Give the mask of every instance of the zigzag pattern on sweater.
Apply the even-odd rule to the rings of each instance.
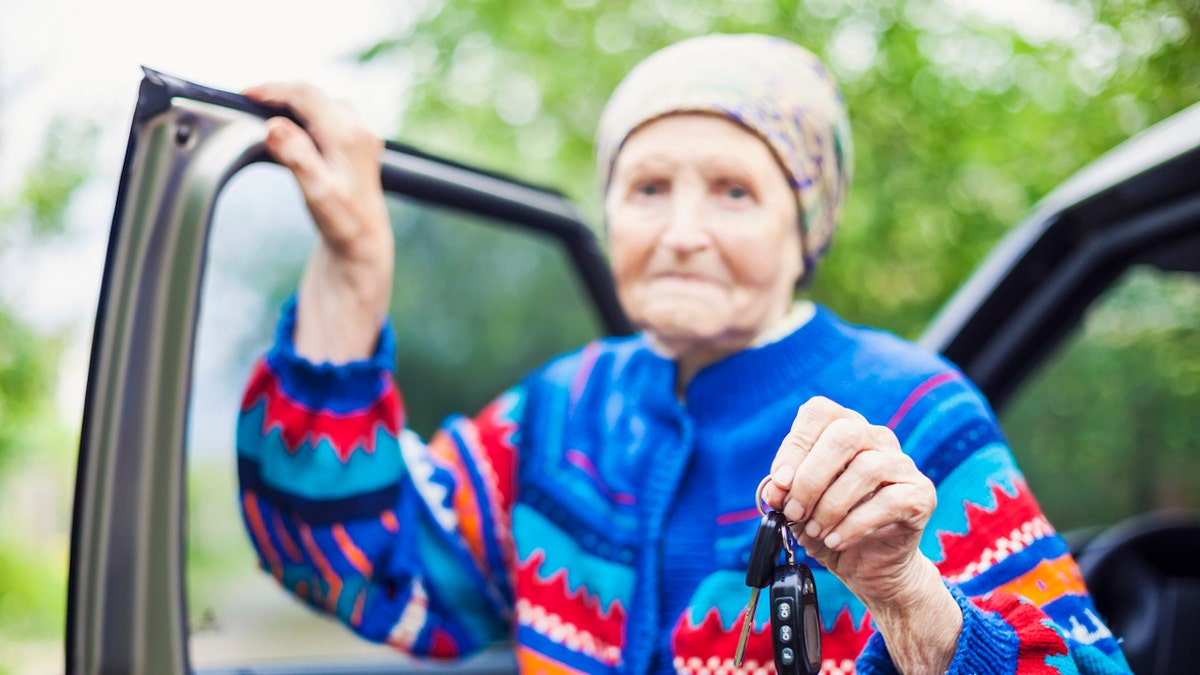
[[[745,615],[744,611],[727,627],[715,608],[708,611],[700,625],[693,624],[686,613],[672,633],[672,647],[675,654],[674,666],[681,675],[770,675],[776,672],[773,656],[769,621],[757,622],[746,644],[745,657],[741,666],[734,666],[732,657],[739,638],[741,625]],[[854,661],[874,631],[867,615],[856,625],[848,609],[842,609],[830,629],[822,628],[822,673],[829,675],[854,673]]]
[[[519,625],[526,626],[556,643],[607,665],[614,666],[620,662],[625,639],[626,611],[620,601],[614,600],[605,608],[597,596],[590,594],[583,584],[572,591],[568,582],[568,572],[566,568],[559,569],[546,578],[541,577],[540,571],[546,558],[544,551],[536,550],[531,556],[517,563],[517,586],[521,591],[516,607],[516,618]]]
[[[943,576],[953,583],[960,583],[975,577],[1012,556],[1027,550],[1035,541],[1055,535],[1055,531],[1045,519],[1023,480],[1017,480],[1015,494],[1011,495],[997,485],[992,485],[991,492],[995,505],[991,510],[972,503],[965,504],[967,531],[962,534],[939,532],[938,536],[946,557],[937,565]]]
[[[356,449],[372,454],[375,450],[376,430],[382,426],[391,437],[398,437],[405,421],[399,396],[390,377],[385,377],[381,394],[373,403],[359,410],[347,413],[337,413],[321,408],[311,408],[290,397],[281,384],[278,376],[266,361],[262,360],[257,365],[243,398],[240,412],[245,413],[260,403],[265,406],[261,434],[264,439],[274,430],[278,430],[287,449],[294,454],[305,443],[315,447],[324,439],[330,443],[339,459],[345,464]]]

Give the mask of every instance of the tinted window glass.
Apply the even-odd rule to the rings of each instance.
[[[1002,421],[1035,494],[1056,526],[1063,530],[1108,523],[1148,510],[1183,506],[1200,507],[1200,395],[1200,280],[1188,273],[1166,273],[1150,268],[1132,268],[1090,308],[1081,326],[1010,402]]]
[[[190,414],[189,444],[187,574],[192,666],[201,667],[274,660],[397,658],[395,651],[364,642],[337,623],[316,614],[284,592],[257,564],[238,512],[233,428],[243,385],[254,363],[270,345],[280,305],[294,292],[304,261],[317,239],[292,177],[275,165],[255,165],[239,173],[223,191],[214,218],[202,302]],[[397,378],[405,397],[410,426],[426,437],[448,413],[472,413],[534,366],[599,334],[600,327],[564,252],[553,241],[469,215],[393,198],[388,202],[398,246],[392,317],[397,333]]]

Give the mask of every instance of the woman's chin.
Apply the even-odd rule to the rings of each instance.
[[[688,321],[678,316],[658,317],[642,323],[643,329],[659,353],[670,358],[677,358],[682,355],[698,352],[733,351],[743,346],[752,338],[748,336],[743,339],[739,331],[734,330],[729,325],[712,321],[710,317],[700,321]]]

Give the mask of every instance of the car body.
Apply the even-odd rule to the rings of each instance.
[[[139,93],[113,223],[95,328],[81,437],[72,530],[66,649],[66,673],[191,673],[185,547],[186,451],[201,300],[209,251],[209,230],[220,192],[237,172],[267,159],[263,145],[266,116],[280,113],[236,95],[203,87],[147,70]],[[1200,107],[1193,107],[1106,156],[1043,201],[1038,211],[1007,238],[947,306],[921,341],[963,367],[997,408],[1075,326],[1093,300],[1131,264],[1195,273],[1200,270]],[[575,276],[583,303],[594,313],[594,333],[625,334],[631,330],[618,305],[603,255],[594,235],[563,196],[389,143],[383,155],[383,184],[388,193],[480,216],[529,237],[547,238]],[[1080,543],[1081,563],[1090,559],[1097,541],[1118,552],[1093,564],[1096,588],[1106,588],[1114,559],[1128,568],[1129,556],[1144,558],[1139,537],[1155,539],[1154,559],[1139,579],[1152,603],[1154,630],[1130,657],[1147,672],[1171,672],[1198,653],[1184,638],[1200,621],[1196,558],[1174,566],[1163,563],[1197,551],[1195,514],[1127,524],[1121,541],[1111,542],[1107,531]],[[298,660],[290,663],[246,664],[203,671],[248,673],[405,672],[430,667],[397,660],[324,664]],[[459,672],[505,672],[513,663],[502,655],[438,669]]]

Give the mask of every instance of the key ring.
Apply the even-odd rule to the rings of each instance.
[[[785,522],[780,524],[779,531],[782,541],[782,547],[785,552],[788,563],[795,563],[795,555],[793,546],[794,536],[791,530],[790,523]]]
[[[765,508],[765,503],[762,498],[762,491],[771,479],[771,475],[767,475],[759,484],[755,494],[755,499],[756,507],[760,514],[764,517],[768,516],[768,512]]]
[[[780,535],[783,541],[783,547],[790,562],[794,559],[794,550],[792,544],[794,535],[791,531],[792,521],[786,521],[780,528]],[[768,514],[765,502],[762,497],[762,491],[771,479],[771,475],[767,475],[760,483],[757,488],[755,497],[756,507],[759,513],[765,518]]]

